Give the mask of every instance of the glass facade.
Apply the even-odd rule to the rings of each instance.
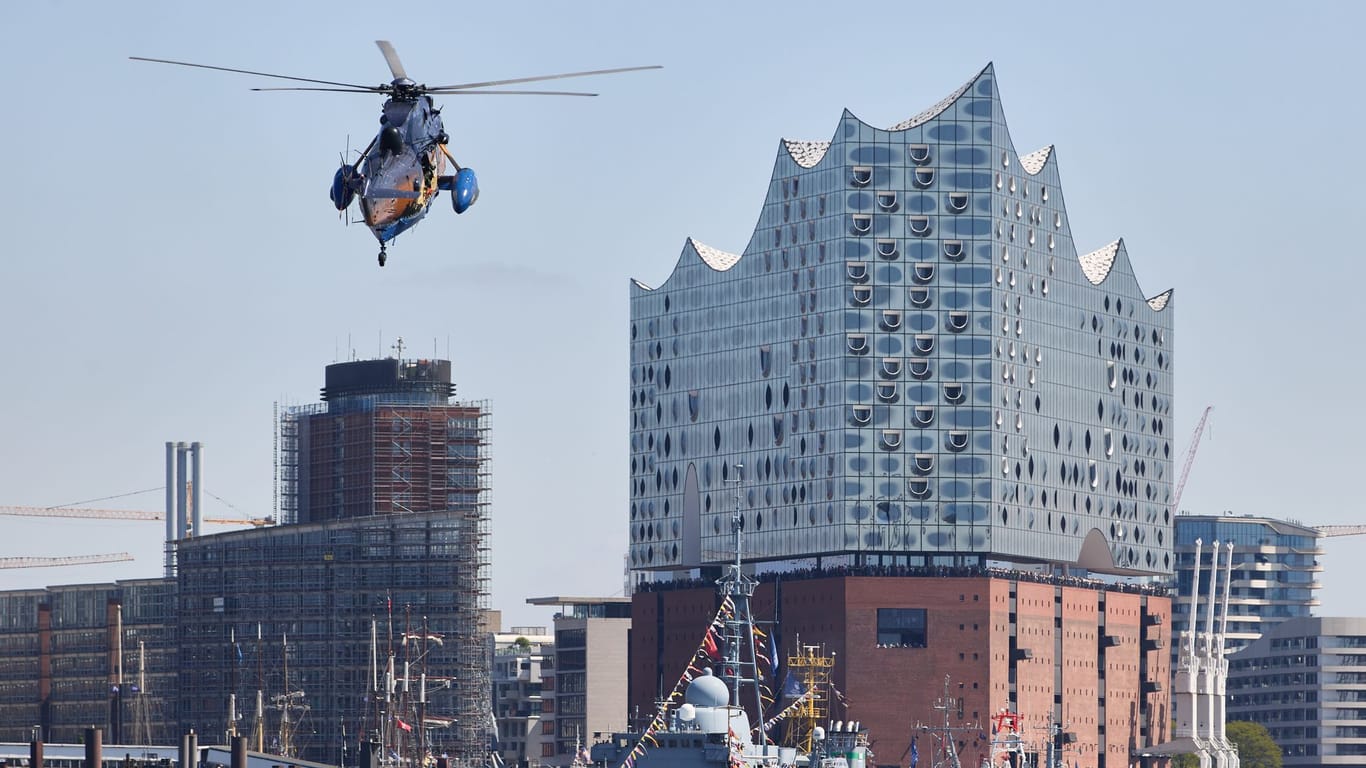
[[[1248,516],[1212,516],[1179,514],[1175,519],[1175,565],[1172,627],[1174,639],[1189,628],[1196,539],[1202,540],[1200,586],[1202,623],[1210,588],[1210,570],[1212,543],[1220,542],[1220,596],[1223,592],[1224,559],[1228,556],[1227,544],[1233,543],[1233,566],[1230,582],[1225,647],[1232,653],[1281,623],[1296,618],[1307,618],[1320,602],[1314,594],[1320,586],[1318,575],[1323,570],[1317,558],[1323,554],[1318,530],[1290,521]]]
[[[101,584],[67,585],[38,590],[0,592],[0,741],[27,742],[37,727],[48,742],[77,743],[92,724],[104,728],[106,743],[141,744],[171,743],[177,734],[167,715],[175,712],[177,654],[174,580],[150,579]]]
[[[378,718],[403,713],[379,713],[369,693],[372,673],[371,621],[377,622],[380,665],[393,648],[398,671],[410,664],[414,681],[423,672],[429,681],[429,716],[475,721],[469,733],[458,727],[432,729],[428,735],[435,750],[461,756],[483,749],[489,702],[487,657],[475,646],[482,669],[468,670],[471,628],[480,626],[485,605],[472,597],[487,592],[466,569],[473,565],[463,554],[482,544],[483,536],[457,516],[442,511],[292,525],[189,539],[179,543],[180,729],[219,734],[227,730],[229,694],[236,694],[239,733],[253,733],[256,690],[261,690],[267,707],[263,742],[269,752],[287,751],[307,759],[339,763],[346,733],[353,743],[379,727]],[[404,637],[422,637],[424,633],[443,639],[420,654]],[[299,708],[283,721],[284,694],[296,692]],[[467,678],[485,681],[477,693],[453,682]]]
[[[638,571],[687,571],[733,558],[732,515],[740,514],[747,559],[777,561],[812,558],[883,564],[980,563],[988,559],[1073,564],[1112,573],[1170,574],[1172,469],[1172,293],[1144,298],[1121,241],[1080,256],[1074,247],[1051,147],[1021,157],[1009,138],[991,66],[925,113],[885,130],[871,127],[846,111],[830,142],[782,141],[756,229],[743,254],[726,253],[690,239],[669,278],[657,289],[635,280],[631,288],[630,365],[630,565]]]

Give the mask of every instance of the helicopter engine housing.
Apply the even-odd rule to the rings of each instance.
[[[350,166],[343,163],[334,176],[329,195],[337,210],[341,211],[347,209],[354,199],[356,192],[356,186],[353,182],[359,174]]]
[[[469,168],[461,168],[456,175],[452,187],[452,204],[454,211],[458,214],[465,212],[474,204],[479,195],[478,181],[475,172]]]

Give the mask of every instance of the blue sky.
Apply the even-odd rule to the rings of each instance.
[[[1177,447],[1183,451],[1205,405],[1215,406],[1181,505],[1192,512],[1272,515],[1320,525],[1357,522],[1366,410],[1360,408],[1362,260],[1352,232],[1366,216],[1361,6],[1353,4],[1187,3],[897,3],[507,3],[396,6],[371,3],[47,3],[15,4],[0,31],[0,68],[10,86],[0,145],[6,147],[0,202],[7,226],[0,304],[8,362],[0,379],[0,505],[58,505],[161,486],[165,440],[204,441],[206,515],[268,515],[272,504],[272,405],[314,402],[326,363],[387,353],[399,335],[412,355],[451,357],[461,398],[490,400],[494,411],[494,603],[512,624],[547,623],[549,614],[522,604],[528,595],[620,593],[627,507],[627,279],[663,283],[688,237],[740,253],[756,221],[780,138],[828,140],[843,109],[884,127],[924,110],[993,61],[1012,136],[1021,152],[1055,144],[1074,238],[1087,251],[1122,236],[1146,294],[1175,288]],[[255,78],[128,61],[131,54],[360,83],[389,79],[374,39],[391,39],[415,80],[449,83],[656,63],[665,70],[565,82],[602,93],[598,99],[455,97],[441,99],[456,158],[480,172],[482,199],[458,219],[443,201],[376,266],[376,243],[362,225],[342,226],[325,195],[341,151],[365,145],[376,128],[380,98],[361,95],[254,93]],[[160,523],[0,519],[0,556],[132,552],[136,562],[96,567],[0,570],[0,589],[159,575]],[[1359,539],[1328,539],[1321,615],[1366,615]],[[159,509],[156,492],[91,505]]]

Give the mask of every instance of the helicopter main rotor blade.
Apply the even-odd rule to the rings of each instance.
[[[244,74],[295,81],[362,89],[374,90],[373,86],[298,77],[223,67],[168,60],[133,56],[129,56],[131,60],[160,63]]]
[[[445,92],[493,86],[559,79],[656,69],[662,69],[661,65],[631,67],[564,73],[540,76],[472,83],[439,86],[428,88],[428,92]]]
[[[395,79],[408,79],[406,75],[405,71],[396,51],[390,42],[386,40],[377,40],[376,43],[380,49],[392,74]]]
[[[351,93],[363,93],[372,94],[390,92],[387,87],[330,88],[308,87],[257,87],[249,90],[261,92],[272,91],[303,91],[326,92]]]
[[[530,95],[563,96],[597,97],[598,93],[576,92],[517,90],[452,90],[428,89],[426,93],[441,95]]]

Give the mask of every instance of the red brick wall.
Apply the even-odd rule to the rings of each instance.
[[[1065,728],[1078,736],[1064,754],[1069,768],[1117,768],[1128,765],[1130,746],[1159,742],[1157,734],[1139,735],[1138,727],[1167,711],[1165,652],[1142,650],[1143,604],[1169,621],[1169,600],[1138,595],[982,576],[948,577],[832,577],[781,582],[781,604],[774,611],[775,583],[760,584],[752,605],[759,621],[780,620],[780,656],[796,651],[796,644],[820,644],[837,655],[832,680],[850,703],[847,710],[834,706],[832,720],[860,720],[871,732],[874,766],[907,766],[911,737],[917,726],[941,723],[944,715],[934,709],[948,677],[951,725],[981,727],[956,734],[962,765],[976,767],[987,754],[991,714],[1009,704],[1013,681],[1017,711],[1024,715],[1025,738],[1043,747],[1059,695]],[[665,660],[664,693],[670,690],[702,638],[719,600],[713,587],[636,594],[633,604],[631,706],[652,714],[659,692],[657,660]],[[927,608],[927,648],[877,648],[878,608]],[[1164,690],[1146,695],[1146,707],[1139,708],[1144,667],[1150,679],[1162,680]],[[1015,611],[1015,648],[1030,650],[1032,657],[1011,659],[1011,608]],[[918,745],[924,765],[932,761],[930,735],[922,734]],[[1105,734],[1101,736],[1101,670],[1104,664]],[[1120,642],[1102,650],[1103,628]],[[1162,627],[1148,627],[1149,636],[1160,637]]]

